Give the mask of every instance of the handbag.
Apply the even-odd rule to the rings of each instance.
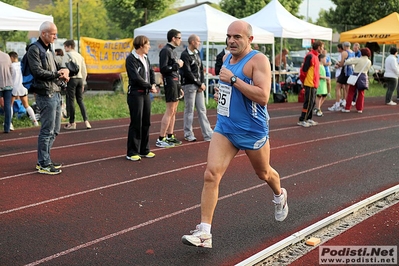
[[[368,63],[367,61],[366,63],[363,67],[359,74],[355,75],[356,74],[352,74],[348,77],[347,84],[349,84],[355,86],[358,79],[361,74],[365,68]]]
[[[75,76],[79,73],[80,69],[78,64],[74,62],[69,54],[67,52],[67,57],[68,55],[69,59],[65,64],[69,71],[69,77],[71,77]]]

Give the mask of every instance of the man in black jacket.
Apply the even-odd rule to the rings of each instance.
[[[227,38],[226,41],[226,48],[221,51],[216,57],[215,70],[215,75],[219,75],[221,68],[223,64],[223,59],[224,55],[229,53],[229,47],[228,49]]]
[[[206,113],[206,109],[203,90],[204,91],[206,87],[204,83],[204,70],[202,61],[199,55],[198,49],[201,43],[199,36],[194,34],[189,36],[188,41],[189,45],[181,54],[181,59],[184,63],[183,67],[180,69],[181,73],[184,95],[185,100],[184,119],[184,139],[191,142],[196,140],[192,127],[194,112],[194,106],[196,107],[202,133],[205,141],[210,141],[213,133],[213,131],[210,126]]]
[[[40,110],[40,117],[41,127],[38,138],[38,161],[36,167],[39,173],[48,174],[52,175],[61,173],[61,164],[53,162],[50,157],[50,150],[60,130],[61,122],[61,97],[59,85],[61,81],[65,82],[69,81],[69,70],[64,66],[63,68],[56,63],[54,53],[51,49],[51,45],[57,38],[57,28],[55,24],[47,21],[40,26],[39,32],[40,36],[36,45],[32,45],[27,52],[27,56],[29,67],[34,79],[31,87],[36,94],[36,102]],[[47,65],[43,65],[41,58],[45,52]]]
[[[165,92],[166,110],[161,123],[160,135],[156,142],[156,147],[173,147],[182,143],[182,142],[175,138],[174,131],[175,117],[180,96],[181,90],[179,70],[183,65],[183,61],[179,59],[175,50],[181,43],[181,34],[178,30],[170,29],[167,34],[168,43],[161,49],[159,56],[160,71],[163,76],[164,88]]]

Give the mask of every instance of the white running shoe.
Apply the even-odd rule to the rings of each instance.
[[[195,230],[190,231],[191,235],[184,235],[182,238],[182,242],[187,245],[201,247],[208,248],[212,248],[212,235],[200,230],[200,225],[197,225]]]
[[[354,106],[356,105],[356,102],[352,101],[351,105],[352,103],[352,106]]]
[[[338,104],[334,104],[333,106],[328,108],[328,110],[333,112],[336,111],[340,111],[342,109],[339,104],[338,102]]]
[[[342,100],[341,105],[343,107],[347,106],[346,105],[346,100],[344,100],[346,99]]]
[[[304,121],[300,121],[296,124],[298,125],[306,128],[311,126],[308,122]]]
[[[323,112],[321,110],[317,110],[319,111],[315,114],[319,117],[322,117],[323,116]]]
[[[397,103],[392,101],[389,102],[385,104],[392,106],[398,105],[397,104]]]
[[[287,217],[289,208],[288,209],[287,198],[287,193],[286,189],[282,188],[281,187],[282,194],[280,197],[280,201],[278,204],[277,202],[273,200],[273,202],[275,205],[275,219],[278,221],[282,221]]]
[[[166,137],[165,137],[161,140],[157,139],[156,144],[157,147],[164,148],[168,148],[176,146],[174,144],[167,141]]]
[[[349,113],[350,111],[351,110],[343,109],[340,111],[344,113]]]
[[[310,126],[317,126],[318,124],[319,123],[311,119],[310,119],[306,121]]]

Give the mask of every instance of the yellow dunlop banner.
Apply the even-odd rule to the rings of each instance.
[[[92,38],[82,37],[80,39],[80,51],[85,60],[88,74],[105,73],[121,73],[126,71],[125,64],[126,57],[130,54],[133,49],[133,40],[132,38],[113,41],[96,39]]]

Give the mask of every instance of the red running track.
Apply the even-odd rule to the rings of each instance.
[[[199,207],[208,143],[203,141],[196,120],[195,131],[199,141],[192,143],[184,142],[181,146],[171,149],[159,149],[154,146],[159,131],[161,116],[152,116],[151,146],[156,158],[133,162],[125,159],[128,119],[93,121],[91,130],[85,130],[81,123],[76,131],[61,131],[52,150],[52,160],[64,163],[63,174],[54,176],[40,175],[34,170],[36,159],[37,128],[24,129],[0,135],[0,265],[233,265],[296,232],[352,204],[397,184],[399,167],[397,160],[399,145],[396,141],[399,127],[399,108],[383,105],[383,98],[367,98],[364,113],[331,113],[326,111],[324,117],[318,118],[319,126],[305,129],[296,125],[301,107],[299,103],[274,104],[269,106],[272,150],[271,163],[280,173],[283,186],[288,190],[290,210],[288,218],[280,224],[274,220],[271,189],[257,179],[246,156],[241,151],[232,162],[222,181],[213,227],[213,249],[199,249],[183,245],[180,240],[182,235],[190,232],[199,221]],[[176,135],[182,139],[183,115],[179,112],[176,124]],[[216,122],[215,110],[208,112],[212,125]]]

